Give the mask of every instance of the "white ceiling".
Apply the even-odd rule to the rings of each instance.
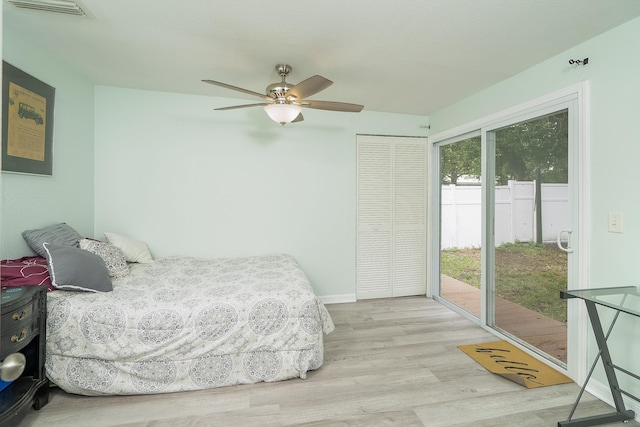
[[[257,98],[203,83],[202,79],[216,80],[262,93],[268,84],[280,80],[273,68],[279,63],[288,63],[294,68],[287,81],[296,83],[317,73],[333,81],[334,85],[309,99],[365,104],[365,110],[427,115],[496,83],[640,15],[640,0],[171,0],[80,0],[93,17],[85,18],[15,8],[4,0],[3,23],[28,38],[32,38],[97,84],[223,97],[255,103]],[[590,53],[575,51],[575,60]],[[212,109],[228,105],[218,105],[212,101]]]

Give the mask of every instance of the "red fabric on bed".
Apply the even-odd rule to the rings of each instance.
[[[55,290],[51,282],[46,259],[39,256],[29,256],[18,259],[10,260],[4,260],[0,261],[1,287],[16,287],[38,285],[47,286],[49,291]]]

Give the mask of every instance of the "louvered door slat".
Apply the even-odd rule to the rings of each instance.
[[[391,148],[387,144],[373,143],[358,148],[358,186],[357,190],[358,196],[358,224],[369,225],[376,224],[386,226],[390,225],[392,212],[391,199],[391,165],[389,161]]]
[[[391,249],[392,191],[391,182],[392,166],[390,162],[391,148],[388,144],[370,141],[359,143],[357,151],[358,170],[357,185],[357,296],[360,299],[388,297],[391,293]]]
[[[394,210],[393,214],[394,246],[392,273],[393,279],[393,296],[401,296],[422,294],[426,292],[426,192],[426,144],[412,140],[411,142],[399,142],[395,143],[394,160]]]

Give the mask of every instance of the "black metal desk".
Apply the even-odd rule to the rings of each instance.
[[[559,422],[557,427],[566,426],[584,427],[634,419],[635,415],[634,411],[626,409],[622,398],[623,394],[639,402],[638,398],[620,388],[616,375],[617,370],[640,380],[640,376],[634,374],[612,363],[611,356],[608,349],[607,340],[620,313],[625,313],[633,316],[640,317],[640,289],[632,287],[620,287],[561,291],[560,295],[561,299],[580,298],[585,302],[596,340],[599,349],[599,353],[594,362],[569,416],[568,420]],[[596,365],[601,357],[602,362],[615,405],[616,412],[572,420],[572,417]],[[615,316],[605,336],[597,309],[597,305],[607,307],[616,311]]]

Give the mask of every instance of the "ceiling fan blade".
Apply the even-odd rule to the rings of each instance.
[[[300,100],[310,96],[319,92],[325,89],[330,86],[333,82],[319,75],[315,75],[299,83],[289,90],[289,94],[293,95]]]
[[[253,91],[246,89],[245,89],[224,83],[211,80],[202,80],[203,82],[218,86],[237,91],[262,98],[266,98],[266,95]]]
[[[300,104],[304,107],[316,109],[336,111],[345,112],[359,112],[365,107],[362,105],[347,103],[328,101],[317,101],[305,100]]]
[[[219,111],[236,109],[252,107],[269,105],[271,103],[256,103],[254,104],[248,104],[232,106],[226,107],[216,108],[213,110]]]
[[[293,120],[292,121],[291,123],[300,122],[304,120],[304,118],[302,114],[303,113],[299,113],[297,117]]]

